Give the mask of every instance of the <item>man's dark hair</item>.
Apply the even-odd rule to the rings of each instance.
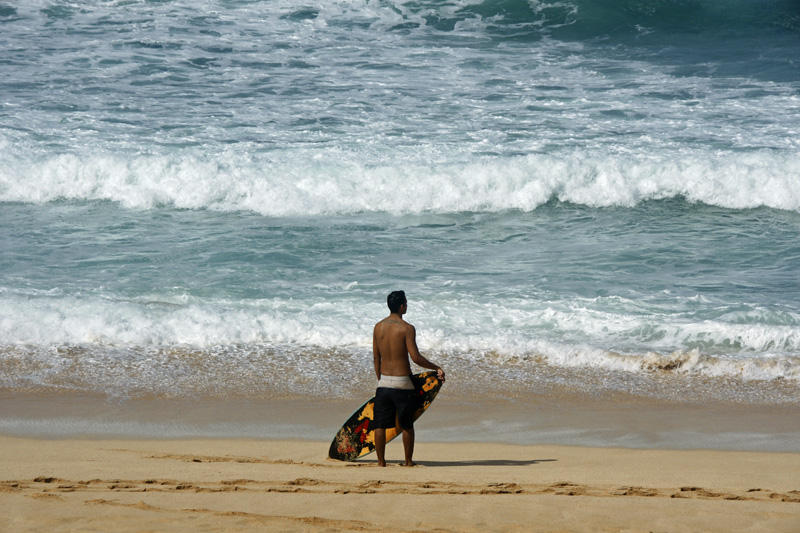
[[[387,298],[387,304],[389,308],[391,313],[396,313],[400,311],[401,306],[407,302],[406,297],[404,291],[394,291],[389,294]]]

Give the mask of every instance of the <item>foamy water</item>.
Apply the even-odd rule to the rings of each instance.
[[[166,207],[228,211],[246,210],[269,216],[349,214],[370,211],[401,213],[520,210],[531,211],[553,199],[594,207],[633,206],[642,201],[681,196],[692,202],[737,209],[765,207],[796,211],[800,209],[800,155],[763,151],[735,154],[705,151],[626,155],[577,151],[548,155],[535,154],[498,159],[458,153],[448,155],[455,160],[432,166],[432,153],[395,153],[378,157],[336,150],[304,151],[256,156],[228,151],[210,156],[191,151],[174,155],[137,157],[60,155],[37,162],[10,161],[0,176],[0,197],[3,201],[41,203],[67,199],[84,200],[109,200],[131,209]]]
[[[641,376],[681,378],[701,398],[702,378],[781,385],[783,399],[797,396],[800,373],[800,143],[800,104],[796,10],[789,2],[663,2],[653,5],[583,1],[332,2],[313,7],[286,0],[264,4],[244,2],[31,2],[21,6],[0,4],[0,320],[0,386],[16,390],[64,389],[112,395],[345,396],[353,391],[340,375],[342,367],[371,373],[371,326],[385,314],[384,295],[400,287],[407,291],[422,350],[440,362],[494,369],[508,377],[509,390],[527,386],[542,368],[599,377],[582,385],[634,392]],[[467,393],[472,384],[453,382],[452,388]]]

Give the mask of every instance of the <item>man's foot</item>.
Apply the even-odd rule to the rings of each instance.
[[[386,463],[385,461],[381,461],[379,460],[377,464],[377,466],[382,467],[386,467]]]
[[[406,466],[411,467],[416,466],[416,463],[412,461],[407,461],[404,463],[400,465],[402,466]]]

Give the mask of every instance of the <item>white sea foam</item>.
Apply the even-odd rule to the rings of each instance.
[[[690,201],[737,209],[765,206],[785,210],[800,211],[800,155],[770,152],[732,153],[695,152],[657,155],[622,155],[573,152],[555,155],[531,155],[506,158],[458,156],[453,162],[433,163],[432,154],[388,160],[333,150],[311,153],[300,150],[262,158],[230,151],[210,157],[195,153],[137,157],[60,155],[37,161],[7,160],[0,167],[0,201],[41,203],[64,199],[113,201],[137,210],[157,206],[228,211],[247,210],[269,216],[339,214],[369,211],[400,213],[428,212],[492,211],[508,209],[532,210],[553,199],[591,206],[632,206],[642,201],[682,196]]]
[[[283,358],[290,367],[302,367],[303,353],[338,351],[368,363],[372,323],[368,317],[382,316],[382,306],[353,299],[341,301],[260,300],[248,303],[177,298],[174,302],[116,301],[107,298],[19,297],[5,294],[0,305],[0,336],[5,347],[18,346],[37,354],[34,373],[70,372],[73,364],[89,376],[95,371],[83,361],[65,361],[53,349],[74,346],[96,354],[99,373],[112,373],[115,380],[125,380],[125,370],[99,370],[109,365],[136,370],[134,374],[162,380],[174,375],[165,362],[152,354],[176,348],[209,360],[194,362],[227,374],[223,359],[233,365],[231,380],[235,380],[235,369],[243,365],[247,374],[259,374],[257,366],[272,365]],[[800,316],[792,317],[793,325],[748,324],[717,321],[692,322],[676,317],[637,315],[586,308],[586,301],[534,304],[510,301],[503,304],[469,305],[472,312],[463,314],[446,311],[468,307],[465,301],[449,300],[438,302],[417,302],[411,321],[420,321],[419,344],[425,353],[458,354],[482,363],[487,357],[500,366],[523,368],[543,361],[563,368],[591,368],[631,372],[667,372],[759,379],[800,379]],[[272,352],[269,356],[258,355],[254,363],[252,353]],[[13,371],[6,371],[6,380],[14,381]],[[167,377],[155,377],[162,370]]]

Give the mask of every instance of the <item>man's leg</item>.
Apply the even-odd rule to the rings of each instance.
[[[413,427],[409,429],[403,429],[402,432],[403,443],[405,455],[405,466],[416,466],[412,459],[414,449],[414,445],[415,435]]]
[[[376,428],[374,431],[374,436],[375,450],[377,455],[378,461],[378,466],[386,467],[385,458],[385,451],[386,439],[385,428]]]
[[[390,393],[387,389],[379,387],[376,391],[375,401],[373,413],[373,422],[377,425],[382,426],[394,416],[394,407],[391,401],[391,397],[386,394]],[[378,466],[386,466],[385,457],[386,435],[386,431],[384,427],[377,427],[374,431],[374,439],[375,449],[378,461]]]
[[[403,442],[405,457],[405,466],[415,466],[413,458],[415,435],[413,425],[413,414],[416,404],[416,399],[412,391],[406,396],[405,401],[401,409],[398,409],[398,413],[396,419],[397,431],[402,433]],[[403,424],[407,427],[402,427]]]

